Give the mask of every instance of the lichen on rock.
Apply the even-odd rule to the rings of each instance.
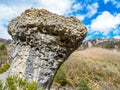
[[[74,17],[66,17],[55,14],[52,13],[44,9],[37,9],[31,8],[22,13],[22,14],[11,21],[9,25],[8,30],[9,34],[12,36],[13,40],[10,51],[9,52],[9,58],[11,62],[11,66],[9,70],[7,71],[9,76],[10,75],[18,75],[25,78],[29,81],[37,81],[39,87],[44,87],[44,89],[49,89],[53,81],[54,77],[57,72],[57,71],[64,61],[68,58],[71,53],[79,47],[86,35],[87,31],[86,27],[76,18]]]

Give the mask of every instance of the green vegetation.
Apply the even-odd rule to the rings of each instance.
[[[3,85],[1,81],[0,82],[0,90],[3,90]]]
[[[21,78],[17,76],[9,76],[6,80],[5,85],[4,87],[1,81],[0,82],[0,90],[43,90],[43,88],[37,89],[37,82],[33,81],[34,82],[29,82],[25,79]]]
[[[105,47],[106,48],[110,49],[114,49],[115,48],[115,44],[113,42],[109,42],[111,43],[106,44]]]
[[[107,41],[103,43],[98,45],[100,47],[108,49],[112,49],[116,48],[115,46],[117,46],[117,50],[118,49],[120,49],[120,42]]]
[[[3,56],[7,56],[8,55],[7,50],[7,46],[5,44],[1,44],[0,47],[0,57]]]
[[[88,81],[84,78],[82,78],[79,83],[76,89],[77,90],[92,90],[88,85]]]
[[[6,48],[5,44],[1,44],[3,45],[0,45],[0,50],[5,50]]]
[[[5,72],[9,69],[10,65],[10,64],[7,63],[5,64],[1,67],[0,68],[0,74],[4,73]]]
[[[55,80],[54,81],[59,84],[61,85],[59,86],[65,86],[68,82],[66,78],[67,78],[66,75],[64,67],[61,67],[57,73],[56,77],[55,75]]]
[[[9,65],[8,64],[9,61],[8,61],[8,51],[7,51],[7,45],[6,44],[0,44],[0,74],[4,72],[9,68]],[[6,64],[7,63],[7,64]],[[5,65],[4,64],[5,64]],[[4,66],[3,65],[4,65]],[[3,67],[2,66],[3,66]]]

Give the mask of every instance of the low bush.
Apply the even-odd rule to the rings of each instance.
[[[88,85],[88,81],[84,78],[82,78],[79,83],[76,89],[77,90],[92,90]]]
[[[1,44],[3,45],[0,45],[0,50],[5,50],[6,48],[5,44]]]
[[[66,77],[65,71],[64,67],[61,67],[58,71],[55,77],[54,81],[62,86],[64,86],[68,83]]]
[[[9,69],[10,65],[10,64],[7,63],[5,64],[1,67],[0,68],[0,74],[4,73],[5,72]]]
[[[17,76],[9,76],[6,80],[4,87],[1,81],[0,82],[0,90],[43,90],[43,88],[41,88],[37,89],[37,82],[33,81],[34,82],[29,82],[25,79],[21,78]]]

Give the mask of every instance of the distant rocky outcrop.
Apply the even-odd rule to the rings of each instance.
[[[83,50],[90,47],[99,47],[109,49],[113,49],[119,51],[120,51],[120,39],[110,38],[112,39],[105,39],[95,38],[97,39],[88,40],[82,43],[78,50]]]
[[[11,65],[10,69],[5,73],[7,74],[0,75],[0,80],[1,79],[5,80],[5,78],[9,75],[18,75],[30,81],[37,81],[39,87],[44,87],[42,88],[50,90],[49,89],[53,81],[54,77],[62,63],[68,58],[71,53],[79,47],[86,35],[87,30],[86,28],[77,18],[73,17],[68,17],[60,16],[56,14],[54,14],[44,9],[38,10],[40,9],[37,9],[31,8],[22,13],[21,16],[19,16],[12,20],[9,25],[8,30],[9,34],[13,37],[13,41],[10,48],[9,55],[9,60],[11,61]],[[1,77],[5,77],[4,79],[2,78]],[[7,76],[3,76],[3,75],[7,75]]]
[[[5,44],[9,44],[13,41],[10,39],[6,39],[0,38],[0,44],[4,44],[3,43]]]

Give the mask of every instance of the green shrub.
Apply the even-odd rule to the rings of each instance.
[[[35,82],[30,82],[32,83],[28,83],[28,90],[37,90],[37,83]]]
[[[88,85],[88,81],[84,78],[82,78],[79,83],[76,89],[77,90],[92,90]]]
[[[37,89],[37,82],[33,81],[34,82],[29,82],[25,79],[21,78],[17,76],[9,76],[6,80],[5,85],[4,87],[1,81],[0,82],[0,90],[45,90],[42,88]]]
[[[1,44],[3,45],[0,45],[0,50],[5,50],[6,48],[5,44]]]
[[[26,88],[28,84],[27,80],[25,79],[19,78],[21,77],[16,77],[16,81],[15,81],[18,85],[18,86],[22,88],[22,87]]]
[[[61,84],[59,85],[64,86],[68,83],[66,77],[65,71],[64,67],[61,67],[58,71],[56,75],[54,80],[55,82]]]
[[[5,64],[1,67],[0,68],[0,74],[4,73],[5,72],[9,69],[10,65],[10,64],[7,63]]]
[[[1,81],[0,82],[0,90],[3,90],[3,85]]]

